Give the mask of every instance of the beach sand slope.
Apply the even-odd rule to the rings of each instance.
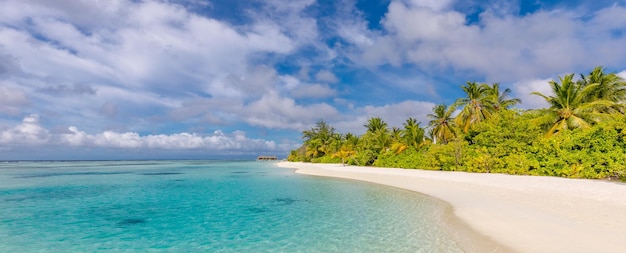
[[[495,174],[488,174],[383,168],[349,166],[345,167],[338,164],[319,164],[280,162],[277,166],[297,169],[297,173],[310,175],[343,178],[371,182],[411,190],[437,198],[450,204],[454,215],[460,222],[456,225],[458,229],[472,231],[457,238],[467,248],[475,252],[626,252],[626,184],[606,181]]]

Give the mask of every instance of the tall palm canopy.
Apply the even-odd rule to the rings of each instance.
[[[412,118],[408,118],[403,125],[404,126],[402,138],[403,142],[412,147],[416,149],[422,144],[424,137],[424,130],[420,127],[420,123],[418,123],[416,119]]]
[[[389,133],[388,124],[379,117],[374,117],[369,119],[367,124],[364,125],[367,129],[365,141],[369,141],[374,149],[378,151],[384,150],[388,148],[391,144],[392,138]]]
[[[304,143],[307,147],[307,157],[314,158],[319,157],[324,155],[328,152],[332,150],[332,145],[335,140],[337,136],[335,129],[323,120],[316,122],[316,125],[309,130],[302,131],[302,136]]]
[[[535,122],[547,129],[546,136],[550,136],[563,130],[577,128],[587,128],[592,124],[597,122],[608,115],[604,111],[616,103],[603,98],[596,98],[592,99],[596,94],[597,90],[600,85],[599,83],[583,84],[580,82],[574,82],[573,79],[574,74],[570,74],[563,77],[559,77],[559,82],[553,81],[549,82],[554,95],[548,96],[538,92],[530,93],[542,97],[549,103],[550,107],[546,109],[538,110]]]
[[[486,91],[486,101],[488,105],[492,110],[496,112],[500,111],[504,109],[508,109],[513,106],[522,102],[519,98],[509,98],[511,91],[509,88],[504,89],[504,91],[500,92],[500,87],[499,83],[495,83],[490,86],[487,86]]]
[[[455,137],[455,133],[453,129],[454,125],[454,121],[452,115],[457,108],[453,105],[449,106],[449,107],[444,104],[439,104],[441,105],[436,105],[433,109],[433,113],[426,116],[430,119],[429,125],[431,128],[433,141],[436,143],[438,141],[444,144],[447,143]]]
[[[369,132],[373,133],[383,129],[387,130],[387,123],[383,121],[380,117],[374,117],[369,119],[367,124],[363,126],[367,128],[367,132]]]
[[[469,131],[470,126],[489,118],[492,115],[489,107],[488,94],[489,86],[485,84],[479,84],[475,82],[468,82],[462,88],[466,95],[464,98],[460,98],[455,102],[455,106],[463,108],[455,120],[455,123],[465,132]]]
[[[594,84],[599,84],[590,95],[588,100],[601,99],[608,100],[617,104],[611,108],[624,113],[624,105],[622,104],[626,99],[626,81],[615,73],[606,74],[604,68],[599,66],[595,68],[586,76],[581,74],[581,79],[577,82],[582,86],[586,86]]]

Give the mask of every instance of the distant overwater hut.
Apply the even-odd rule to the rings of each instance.
[[[259,161],[273,161],[278,160],[277,156],[258,156],[256,160]]]

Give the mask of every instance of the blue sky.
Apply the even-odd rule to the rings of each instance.
[[[495,82],[512,89],[514,96],[522,99],[521,109],[543,107],[542,99],[529,95],[533,91],[548,92],[547,81],[564,74],[588,72],[597,64],[626,77],[626,1],[539,1],[375,0],[365,1],[295,0],[291,1],[117,0],[106,1],[72,0],[0,0],[0,159],[115,159],[252,157],[258,154],[284,155],[301,144],[300,133],[322,118],[341,131],[361,134],[367,118],[380,116],[392,126],[399,126],[410,116],[427,125],[426,116],[435,104],[452,102],[462,94],[459,87],[467,81]]]

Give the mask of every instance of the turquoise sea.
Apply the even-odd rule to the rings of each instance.
[[[413,192],[361,182],[294,174],[291,169],[277,168],[273,162],[232,161],[72,161],[68,162],[9,162],[0,164],[0,252],[461,252],[460,247],[445,234],[440,220],[445,207],[434,200]]]

